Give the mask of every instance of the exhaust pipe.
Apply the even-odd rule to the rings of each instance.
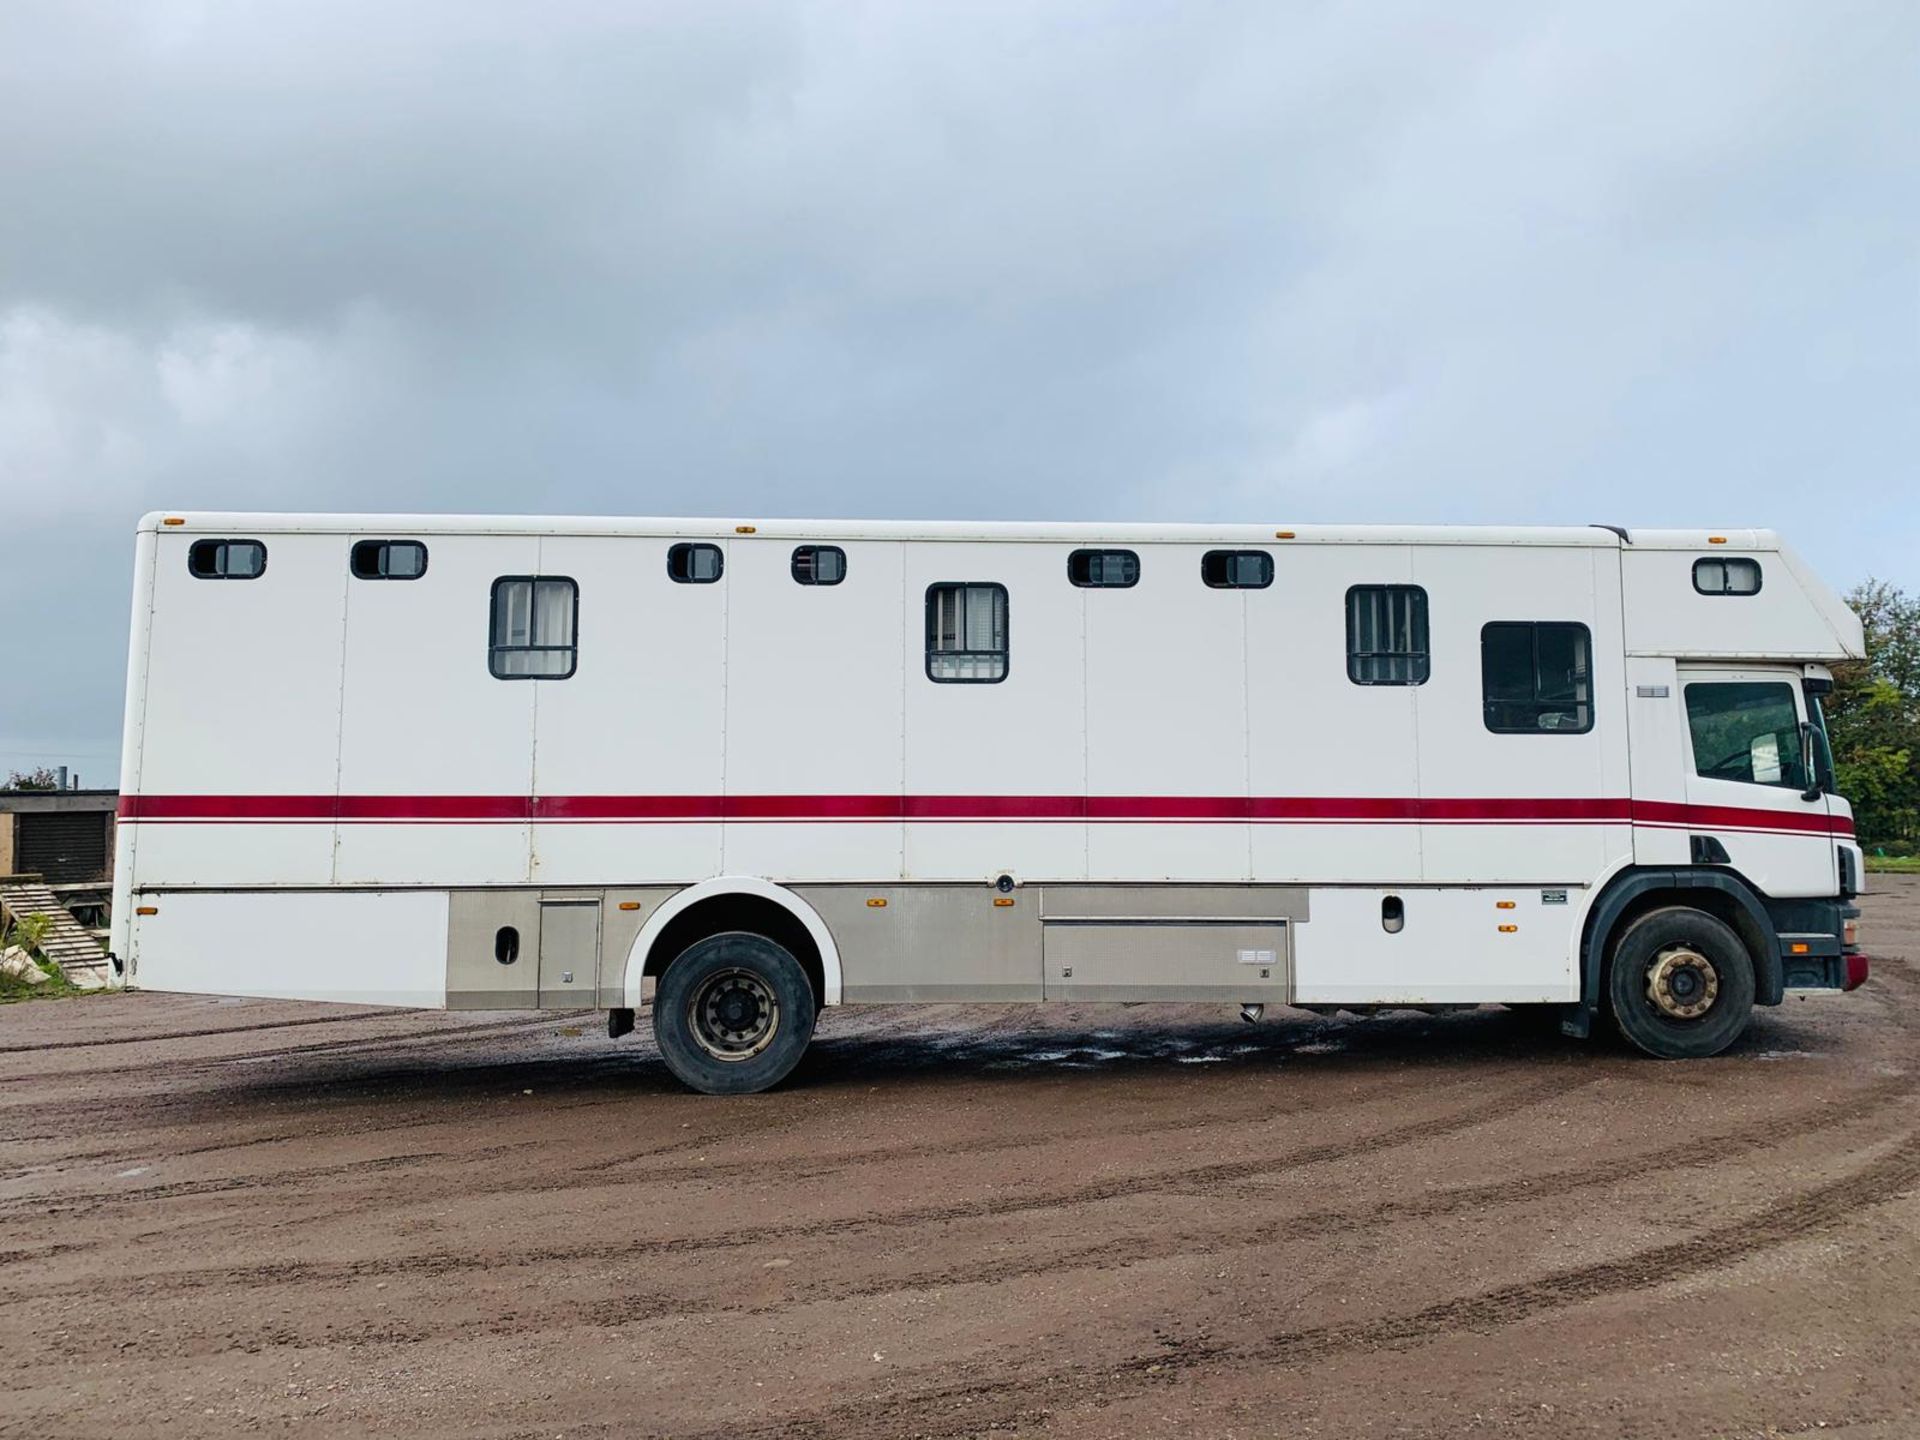
[[[1240,1009],[1240,1017],[1245,1023],[1253,1024],[1260,1020],[1264,1012],[1264,1005],[1260,1003],[1244,1003]]]

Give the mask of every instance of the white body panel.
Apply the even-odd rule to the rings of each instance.
[[[1578,995],[1578,974],[1565,942],[1570,921],[1581,913],[1578,892],[1569,893],[1562,904],[1543,905],[1539,889],[1502,887],[1422,890],[1328,889],[1314,895],[1312,923],[1298,927],[1294,1000],[1302,1004],[1425,1004],[1565,1002]],[[1381,901],[1390,892],[1404,905],[1404,929],[1390,934],[1381,925]]]
[[[822,795],[882,796],[902,792],[904,768],[905,645],[920,629],[904,600],[903,547],[890,543],[849,542],[847,578],[837,586],[796,586],[786,565],[737,565],[728,577],[725,790],[729,796]],[[861,823],[791,818],[725,825],[722,870],[733,875],[779,875],[791,872],[790,856],[807,853],[811,879],[855,881],[902,872],[904,828],[898,817]]]
[[[114,944],[144,986],[416,1004],[447,1003],[450,892],[608,892],[765,894],[827,931],[790,887],[1040,885],[1131,887],[1173,906],[1204,887],[1285,887],[1301,901],[1292,915],[1292,996],[1306,1004],[1570,1000],[1578,992],[1578,926],[1596,886],[1626,865],[1681,865],[1701,827],[1735,838],[1776,896],[1832,894],[1835,838],[1850,832],[1845,804],[1693,776],[1680,686],[1689,664],[1797,678],[1799,666],[1859,654],[1858,624],[1767,532],[1615,534],[1604,530],[1024,526],[224,515],[147,518],[139,534]],[[1494,733],[1483,715],[1482,626],[1496,621],[1576,621],[1591,634],[1588,730]],[[488,667],[490,587],[510,576],[567,577],[578,585],[577,665],[566,679],[497,679]],[[1000,683],[934,683],[927,666],[927,587],[944,582],[993,582],[1008,591],[1009,668]],[[1418,585],[1428,597],[1430,677],[1416,686],[1350,680],[1345,596],[1353,585]],[[966,946],[930,970],[877,978],[860,968],[885,963],[885,916],[858,910],[865,951],[833,946],[831,989],[884,993],[966,983]],[[258,579],[213,582],[188,574],[189,546],[214,535],[262,539],[269,561]],[[423,541],[430,563],[416,581],[350,578],[347,551],[369,536]],[[1136,551],[1137,585],[1086,589],[1068,583],[1068,556],[1081,546]],[[1696,558],[1756,558],[1766,581],[1754,596],[1699,596],[1690,579]],[[1002,919],[994,941],[1002,991],[1041,990],[1039,944]],[[1212,549],[1262,550],[1275,562],[1267,588],[1209,588],[1201,558]],[[601,995],[638,993],[631,937],[659,934],[666,907],[635,917],[599,966]],[[802,542],[842,546],[848,571],[839,585],[797,585],[790,556]],[[719,546],[725,569],[717,583],[674,583],[668,548],[683,539]],[[1405,899],[1406,929],[1382,930],[1384,894]],[[356,935],[349,961],[332,941],[339,925]]]
[[[434,546],[426,578],[418,582],[354,582],[348,590],[344,699],[339,737],[337,794],[364,797],[457,797],[525,795],[533,779],[535,684],[494,681],[485,665],[486,599],[495,576],[534,572],[539,564],[539,539],[529,536],[502,536],[481,547]],[[530,835],[527,824],[426,818],[409,823],[343,814],[336,827],[333,883],[349,885],[435,885],[524,883],[528,880]],[[483,649],[477,665],[471,647],[424,642],[424,636],[469,637]],[[268,574],[249,588],[265,588],[274,572],[271,548]],[[334,569],[344,571],[338,541],[332,546]],[[263,608],[279,613],[283,601]]]
[[[581,647],[577,671],[568,681],[487,682],[532,691],[536,708],[533,794],[542,801],[598,796],[707,797],[723,794],[727,611],[733,584],[680,585],[667,581],[667,542],[596,537],[544,537],[537,574],[571,577],[578,582]],[[630,883],[636,876],[687,883],[721,871],[721,827],[715,822],[615,824],[589,810],[576,818],[534,823],[534,880],[561,885]]]
[[[445,1002],[448,901],[444,891],[192,892],[170,894],[154,915],[131,918],[130,955],[142,986],[153,989],[437,1008]]]
[[[914,797],[1039,797],[1085,795],[1085,705],[1082,698],[1081,592],[1066,584],[1063,553],[1053,547],[999,546],[930,542],[904,546],[902,673],[905,751],[903,794]],[[1000,807],[979,806],[974,816],[952,823],[934,819],[906,825],[901,879],[984,879],[1003,871],[1019,877],[1075,878],[1086,874],[1086,826],[1074,818],[1027,821],[1014,814],[977,818]],[[926,676],[925,611],[928,586],[951,582],[998,583],[1009,591],[1011,660],[1005,679],[997,683],[935,683]],[[1061,603],[1038,605],[1021,601],[1049,590]]]

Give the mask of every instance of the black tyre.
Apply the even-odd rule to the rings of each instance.
[[[755,1093],[777,1084],[793,1070],[809,1044],[818,1007],[804,969],[788,950],[766,937],[748,932],[728,932],[700,939],[670,962],[656,989],[653,1018],[655,1039],[670,1071],[690,1088],[713,1095]]]
[[[1721,1052],[1745,1030],[1751,1019],[1755,990],[1753,964],[1743,941],[1728,925],[1712,915],[1685,906],[1654,910],[1634,921],[1614,943],[1608,982],[1610,1008],[1619,1031],[1630,1043],[1648,1054],[1663,1059],[1704,1058]]]

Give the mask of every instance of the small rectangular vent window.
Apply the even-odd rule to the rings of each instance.
[[[1482,627],[1483,709],[1486,728],[1494,733],[1586,733],[1593,725],[1590,633],[1584,624],[1572,622],[1493,622]]]
[[[350,553],[350,570],[353,577],[370,580],[411,580],[421,578],[427,569],[427,550],[425,545],[416,541],[394,540],[364,540],[354,544]]]
[[[1346,614],[1349,679],[1361,685],[1420,685],[1429,680],[1430,668],[1427,594],[1422,587],[1399,585],[1359,585],[1348,590]]]
[[[1205,584],[1213,588],[1265,588],[1271,585],[1274,573],[1272,557],[1264,551],[1239,551],[1217,550],[1206,552],[1202,560],[1202,574]]]
[[[1757,560],[1743,557],[1711,557],[1695,560],[1692,571],[1694,588],[1701,594],[1716,596],[1747,596],[1757,594],[1761,588],[1762,577],[1761,566]]]
[[[1068,558],[1068,573],[1072,585],[1087,588],[1128,588],[1139,582],[1140,562],[1137,553],[1129,550],[1104,550],[1082,549],[1073,551]]]
[[[928,678],[939,683],[997,683],[1005,679],[1009,668],[1008,593],[1003,585],[992,583],[942,583],[929,586],[926,598],[926,667]]]
[[[257,578],[264,573],[266,565],[266,546],[261,542],[249,539],[202,539],[193,543],[188,552],[189,573],[195,578],[244,580]]]
[[[572,578],[563,577],[508,576],[497,579],[493,585],[489,643],[489,668],[495,679],[566,679],[576,671],[577,657],[578,586]]]
[[[837,585],[845,579],[847,565],[845,552],[837,546],[800,546],[793,551],[791,563],[792,578],[801,585],[818,586]]]
[[[723,574],[723,555],[718,546],[704,543],[680,543],[672,546],[668,552],[667,567],[670,578],[676,582],[698,584],[718,582]]]

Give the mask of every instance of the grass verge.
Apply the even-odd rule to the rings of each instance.
[[[104,992],[87,991],[74,986],[62,974],[54,973],[45,982],[35,985],[15,977],[0,975],[0,1005],[44,998],[65,998]]]

